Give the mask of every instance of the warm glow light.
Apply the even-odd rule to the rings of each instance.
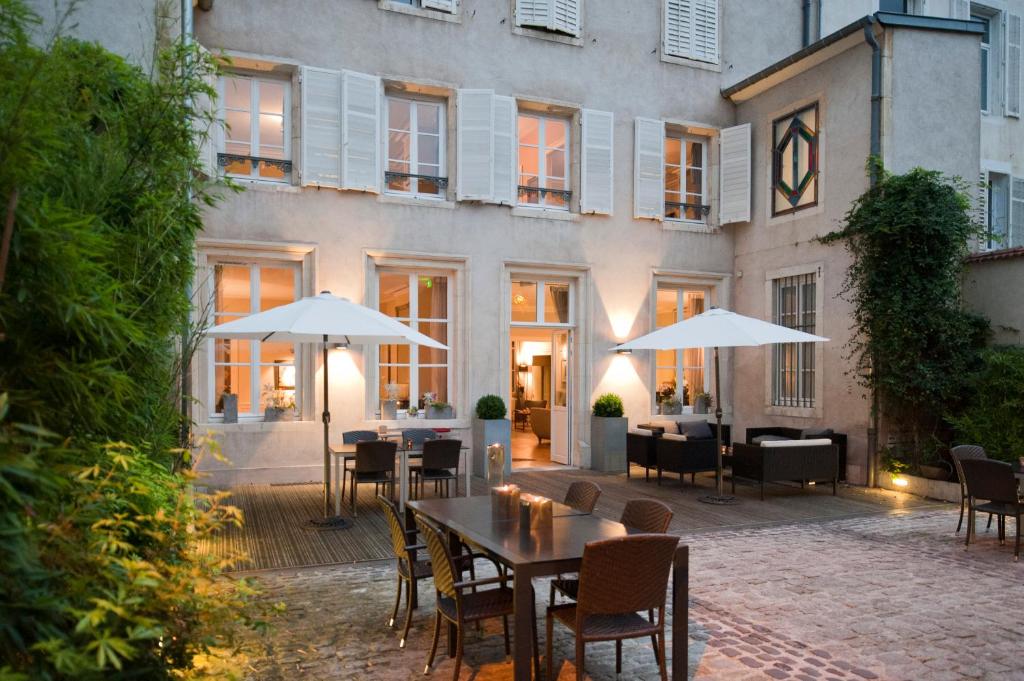
[[[893,476],[892,479],[893,484],[898,487],[906,487],[908,484],[908,480],[905,478],[897,476]]]
[[[609,319],[615,339],[619,341],[626,340],[632,329],[636,316],[635,310],[634,313],[624,312],[609,313]]]

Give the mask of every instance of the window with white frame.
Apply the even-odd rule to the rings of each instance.
[[[1010,225],[1011,179],[1007,174],[989,172],[986,190],[987,197],[986,233],[984,239],[985,248],[989,250],[1009,247]]]
[[[381,269],[377,274],[379,311],[451,348],[453,300],[450,274],[443,272]],[[379,345],[378,368],[379,396],[380,400],[397,399],[400,410],[410,407],[425,408],[426,401],[446,403],[453,402],[450,350],[442,350],[414,345]]]
[[[663,0],[663,9],[662,49],[664,55],[716,64],[719,64],[719,11],[718,0]]]
[[[277,182],[289,182],[292,168],[290,142],[290,83],[286,81],[233,74],[221,77],[221,99],[223,103],[225,125],[223,149],[218,150],[218,163],[229,176]]]
[[[992,22],[990,16],[976,13],[972,13],[971,20],[981,22],[984,28],[980,43],[981,57],[980,75],[981,95],[980,107],[982,112],[988,113],[990,108],[992,65]]]
[[[385,175],[386,192],[428,198],[443,198],[447,185],[445,153],[445,108],[442,102],[388,96],[386,114],[388,160]]]
[[[571,288],[568,282],[523,279],[515,278],[511,285],[511,321],[514,325],[518,324],[560,326],[572,325],[573,316]]]
[[[543,30],[575,37],[580,37],[582,22],[582,6],[583,0],[515,0],[515,26]]]
[[[664,215],[666,220],[704,222],[708,209],[706,198],[707,145],[705,139],[668,135],[665,140],[665,210]]]
[[[570,136],[569,119],[532,113],[520,112],[518,118],[518,199],[519,205],[568,210],[571,197],[569,170]]]
[[[788,343],[772,345],[771,406],[809,408],[815,407],[815,343]],[[816,335],[816,276],[814,272],[772,279],[772,321],[777,324]]]
[[[446,13],[455,13],[457,6],[457,0],[385,0],[382,4],[387,8],[390,6],[404,6],[418,9],[433,10]]]
[[[705,352],[703,348],[656,350],[655,365],[655,389],[654,402],[660,414],[681,414],[684,407],[692,407],[698,395],[706,393]],[[708,298],[706,289],[663,283],[659,283],[656,290],[655,313],[655,327],[660,328],[669,326],[704,312]]]
[[[213,416],[223,416],[225,395],[237,397],[237,411],[240,418],[255,419],[264,415],[268,409],[281,409],[287,418],[298,413],[298,381],[295,343],[274,341],[211,339],[213,361],[210,366],[211,375],[211,393],[207,402]],[[296,262],[225,260],[212,261],[213,315],[215,324],[227,322],[295,301],[301,295],[301,268]]]

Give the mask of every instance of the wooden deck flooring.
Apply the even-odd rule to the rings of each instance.
[[[764,502],[759,501],[756,487],[737,485],[738,504],[721,506],[704,504],[697,500],[714,488],[714,475],[697,476],[696,487],[687,480],[681,489],[676,477],[666,477],[660,488],[654,481],[644,482],[642,471],[634,470],[634,478],[585,470],[567,470],[515,472],[512,479],[525,491],[560,500],[571,481],[585,478],[601,485],[603,492],[594,513],[617,521],[627,500],[642,497],[660,499],[675,512],[670,531],[679,534],[721,529],[817,521],[924,507],[935,507],[936,503],[901,493],[843,486],[836,497],[831,496],[831,486],[815,486],[803,491],[796,486],[770,485]],[[355,526],[348,530],[320,531],[310,528],[306,521],[321,514],[320,486],[315,484],[295,485],[250,485],[233,488],[230,502],[242,509],[245,519],[244,528],[229,530],[200,548],[221,556],[241,552],[248,557],[236,567],[244,571],[302,567],[383,559],[392,557],[386,522],[374,503],[372,485],[360,489]],[[474,479],[473,494],[485,494],[486,486],[482,479]]]

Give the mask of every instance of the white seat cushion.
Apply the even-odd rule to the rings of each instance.
[[[764,441],[759,445],[764,448],[804,447],[828,445],[832,445],[832,440],[827,439],[798,440]]]
[[[679,441],[687,441],[687,436],[673,433],[666,432],[662,435],[662,439],[666,440]]]
[[[649,430],[643,429],[629,429],[628,432],[630,434],[642,436],[647,437],[653,437],[653,432]]]
[[[651,426],[663,428],[665,433],[679,433],[679,428],[677,422],[673,420],[657,420],[649,422]]]

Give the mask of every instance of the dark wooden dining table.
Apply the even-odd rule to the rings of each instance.
[[[532,582],[534,578],[578,571],[586,543],[628,535],[632,532],[620,523],[577,511],[563,504],[553,503],[551,524],[521,527],[517,516],[504,518],[493,515],[490,495],[464,498],[433,499],[409,501],[406,506],[407,527],[414,527],[414,513],[421,514],[446,530],[449,540],[464,543],[482,551],[513,571],[514,603],[513,673],[515,681],[528,681],[532,673],[532,633],[535,596]],[[688,614],[688,546],[679,545],[673,562],[672,621],[672,643],[671,674],[674,679],[687,680]],[[449,630],[449,648],[454,644],[454,634]]]

